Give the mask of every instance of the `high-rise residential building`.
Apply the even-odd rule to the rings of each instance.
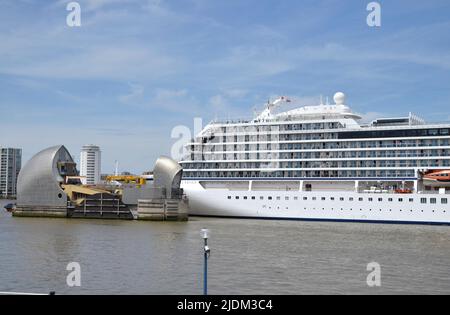
[[[14,148],[0,148],[0,196],[5,198],[10,197],[15,197],[17,193],[17,179],[21,168],[22,158],[22,150]]]
[[[86,185],[94,185],[100,183],[101,179],[101,151],[99,146],[93,145],[86,145],[82,147],[80,158],[80,176],[82,176],[82,183]]]

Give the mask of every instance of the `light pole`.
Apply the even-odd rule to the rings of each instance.
[[[207,292],[207,271],[208,273],[207,266],[207,262],[210,255],[210,249],[208,245],[209,230],[207,229],[202,229],[201,232],[202,237],[204,240],[204,283],[203,294],[205,295],[209,294]]]

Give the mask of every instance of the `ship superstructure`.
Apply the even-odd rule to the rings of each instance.
[[[339,92],[334,95],[334,105],[322,104],[277,112],[282,105],[291,101],[285,96],[267,104],[266,108],[252,119],[244,121],[215,121],[206,126],[194,140],[186,146],[186,153],[181,162],[184,169],[183,187],[190,199],[192,215],[198,215],[303,219],[446,223],[450,222],[450,210],[446,185],[440,183],[444,181],[434,180],[438,173],[450,169],[450,124],[428,124],[422,119],[410,113],[407,117],[377,119],[367,124],[361,123],[361,117],[345,105],[345,95]]]

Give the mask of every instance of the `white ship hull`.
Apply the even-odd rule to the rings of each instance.
[[[227,189],[206,189],[197,181],[190,181],[186,180],[182,182],[182,187],[189,200],[190,216],[210,216],[248,218],[328,221],[343,221],[415,224],[450,224],[450,195],[426,194],[399,194],[363,193],[348,191],[329,191],[317,192],[272,190],[274,191],[231,191]],[[425,197],[427,203],[422,203]],[[448,199],[444,204],[442,199]]]

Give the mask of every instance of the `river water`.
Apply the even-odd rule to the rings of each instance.
[[[58,294],[202,294],[203,241],[199,231],[205,227],[211,230],[210,245],[212,252],[209,262],[209,294],[450,294],[450,226],[422,226],[345,223],[330,223],[192,218],[188,223],[14,218],[3,210],[4,201],[0,201],[0,291],[12,291],[44,293],[54,291]],[[65,281],[69,273],[66,268],[72,261],[81,265],[81,287],[70,288]],[[376,261],[381,267],[381,287],[369,287],[366,280],[369,273],[366,265]]]

